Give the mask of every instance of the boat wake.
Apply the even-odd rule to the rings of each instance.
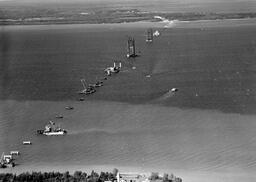
[[[69,135],[73,135],[88,134],[94,134],[98,133],[105,134],[115,134],[116,132],[106,129],[96,128],[91,128],[89,129],[81,130],[77,131],[79,130],[75,131],[71,131],[70,130]]]
[[[159,19],[163,22],[161,23],[165,23],[164,28],[170,28],[174,26],[175,26],[176,23],[180,21],[178,20],[169,20],[163,17],[159,16],[154,16],[155,19]]]
[[[176,93],[171,91],[172,90],[170,90],[166,92],[160,96],[155,99],[154,99],[149,103],[157,103],[166,101],[175,96]]]

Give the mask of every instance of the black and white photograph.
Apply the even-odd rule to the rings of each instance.
[[[252,182],[256,181],[256,0],[0,0],[0,178],[0,182],[226,182],[243,181]]]

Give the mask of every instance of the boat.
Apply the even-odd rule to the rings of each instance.
[[[78,99],[80,100],[78,101],[84,101],[86,99],[82,97]]]
[[[97,82],[93,84],[89,84],[89,87],[91,87],[95,88],[103,86],[103,82],[101,81],[97,81]]]
[[[107,76],[111,76],[112,73],[119,73],[121,69],[121,65],[122,67],[121,62],[120,62],[118,67],[114,61],[114,63],[113,67],[106,67],[108,68],[104,69],[104,73],[105,72]],[[100,84],[99,82],[98,85]]]
[[[160,34],[158,30],[156,30],[153,34],[153,36],[159,36]]]
[[[49,124],[46,125],[44,130],[37,130],[37,134],[39,134],[49,136],[58,136],[67,134],[67,131],[63,129],[58,126],[55,125],[57,124],[53,123],[55,122],[49,121]]]
[[[12,156],[13,155],[6,155],[5,156],[4,151],[1,156],[0,163],[0,168],[14,167],[15,165],[14,160]]]
[[[55,118],[62,119],[63,117],[63,115],[56,115]]]
[[[86,81],[85,83],[85,79],[81,79],[80,81],[81,81],[83,88],[84,89],[78,92],[80,94],[84,94],[88,95],[93,93],[96,92],[95,87],[91,85],[87,86]]]
[[[19,155],[20,154],[19,151],[10,151],[10,155]]]
[[[68,110],[73,110],[75,108],[71,106],[66,106],[65,109]]]
[[[147,31],[147,35],[146,42],[150,42],[148,43],[153,42],[153,30],[152,29],[148,29]]]
[[[137,54],[136,56],[135,46],[135,42],[134,38],[130,37],[128,38],[127,47],[127,56],[126,54],[127,58],[133,58],[138,56]]]
[[[177,92],[178,90],[178,88],[173,88],[168,92]]]
[[[33,143],[30,141],[23,141],[23,145],[31,145]]]
[[[86,90],[85,95],[89,95],[94,93],[95,92],[97,91],[94,89],[92,89],[87,91]]]
[[[177,91],[178,93],[178,88],[173,88],[170,90],[168,90],[168,93],[175,94]]]
[[[95,87],[99,87],[103,86],[103,82],[102,81],[98,81],[95,83]]]

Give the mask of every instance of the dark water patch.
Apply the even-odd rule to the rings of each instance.
[[[5,90],[2,88],[5,88],[7,85],[9,81],[9,68],[8,51],[10,42],[9,41],[9,37],[8,33],[5,32],[1,30],[0,37],[0,43],[1,41],[0,48],[0,82],[1,87],[0,88],[0,92],[4,94]]]
[[[220,110],[224,112],[232,112],[246,114],[255,114],[256,101],[255,68],[254,60],[256,56],[255,41],[255,27],[234,27],[199,29],[159,29],[161,34],[152,44],[145,44],[145,30],[141,28],[117,29],[97,29],[88,31],[87,27],[67,28],[65,26],[58,30],[50,29],[38,29],[19,31],[11,31],[1,30],[3,42],[1,52],[1,66],[3,70],[1,77],[1,87],[0,100],[10,99],[19,100],[47,100],[58,101],[79,99],[77,92],[83,88],[79,79],[84,78],[89,84],[105,76],[103,72],[104,68],[112,65],[115,60],[121,60],[123,64],[123,71],[104,80],[104,86],[98,89],[94,95],[86,96],[84,100],[106,100],[126,102],[139,104],[146,103],[163,104],[167,106],[175,106],[183,108],[196,108]],[[135,36],[137,51],[140,56],[133,59],[125,59],[127,35]],[[179,88],[178,93],[174,96],[155,101],[160,98],[173,87]]]

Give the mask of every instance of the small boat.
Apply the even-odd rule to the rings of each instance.
[[[86,99],[82,97],[83,98],[79,98],[79,101],[84,101]]]
[[[87,95],[95,93],[97,91],[95,89],[91,89],[89,90],[88,90],[84,93]]]
[[[102,82],[98,81],[94,84],[89,84],[89,87],[91,87],[95,88],[103,86]]]
[[[19,151],[10,151],[10,155],[19,155],[20,154]]]
[[[158,30],[156,30],[153,34],[153,36],[159,36],[160,34]]]
[[[33,143],[30,141],[23,141],[23,145],[31,145]]]
[[[65,109],[68,110],[73,110],[75,108],[71,106],[66,106]]]
[[[177,92],[179,90],[177,88],[173,88],[169,91],[172,92]]]
[[[63,117],[63,115],[56,115],[55,118],[62,119]]]

